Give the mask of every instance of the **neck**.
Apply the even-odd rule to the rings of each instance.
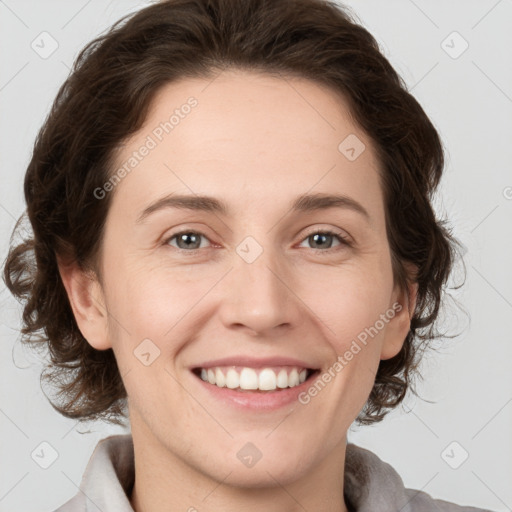
[[[130,501],[134,512],[200,512],[207,508],[209,512],[233,512],[241,510],[252,512],[302,512],[306,510],[315,510],[315,512],[348,512],[343,493],[344,465],[346,449],[346,438],[330,451],[328,457],[315,466],[310,468],[299,478],[281,483],[278,475],[271,475],[271,471],[266,472],[269,476],[265,483],[258,482],[258,487],[243,486],[230,484],[230,473],[214,475],[209,474],[178,457],[158,440],[144,423],[132,424],[132,435],[134,444],[135,466],[135,480]]]

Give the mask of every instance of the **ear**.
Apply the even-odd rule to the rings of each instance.
[[[108,316],[105,304],[105,300],[102,288],[95,275],[92,271],[88,272],[83,270],[75,262],[66,264],[57,257],[59,272],[78,326],[81,332],[84,337],[92,347],[98,350],[105,350],[112,347],[109,339],[108,332]]]
[[[384,339],[382,345],[381,355],[380,359],[383,360],[389,359],[397,355],[401,350],[410,329],[411,320],[414,314],[417,299],[418,283],[410,283],[406,289],[395,289],[393,296],[394,300],[391,304],[388,316],[390,319],[386,327]],[[393,311],[395,315],[391,317]]]

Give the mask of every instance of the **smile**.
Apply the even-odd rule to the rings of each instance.
[[[234,366],[217,367],[207,368],[198,368],[194,369],[194,373],[204,381],[221,388],[227,388],[238,391],[273,391],[297,387],[308,379],[315,371],[310,369],[293,366],[271,367],[257,368]]]

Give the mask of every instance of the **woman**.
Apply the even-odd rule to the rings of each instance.
[[[119,422],[129,416],[131,435],[110,437],[98,443],[85,472],[80,492],[58,511],[263,510],[267,511],[480,510],[435,499],[424,492],[406,489],[396,471],[373,454],[347,442],[347,431],[354,420],[363,425],[377,422],[402,401],[414,375],[421,347],[436,336],[436,321],[445,284],[453,264],[456,244],[429,203],[443,172],[443,153],[438,133],[368,33],[336,5],[315,0],[165,0],[122,21],[82,51],[38,138],[25,180],[25,197],[35,239],[12,248],[4,269],[9,290],[25,301],[23,332],[28,342],[49,345],[53,365],[47,376],[61,392],[55,406],[65,417]]]

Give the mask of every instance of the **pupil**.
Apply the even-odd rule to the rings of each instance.
[[[190,241],[190,239],[197,239],[196,235],[192,233],[185,233],[187,234],[182,234],[179,239],[181,241],[185,243],[185,246],[189,248],[191,244],[189,243]],[[197,244],[197,240],[195,240],[196,245]],[[192,241],[192,244],[194,244],[194,241]]]
[[[330,235],[314,234],[313,237],[316,244],[318,242],[318,238],[323,238],[325,243],[325,239],[330,237]],[[321,241],[320,243],[322,243]]]

